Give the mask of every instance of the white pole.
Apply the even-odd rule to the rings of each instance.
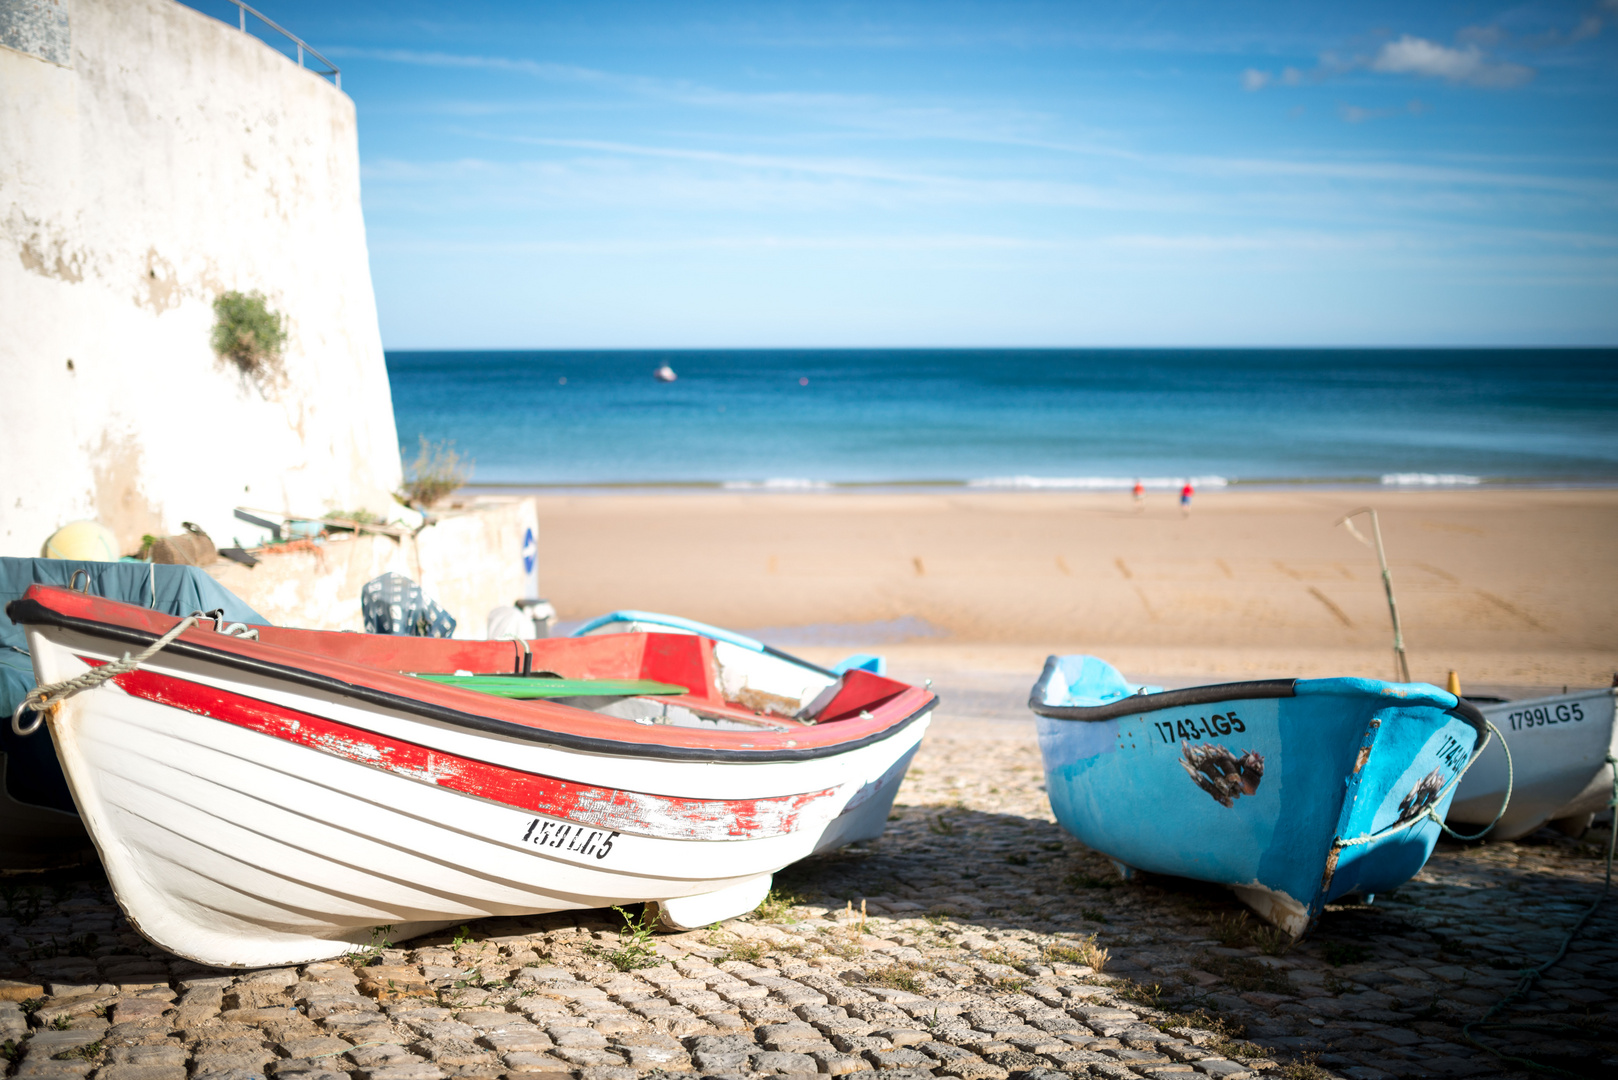
[[[1355,538],[1375,548],[1378,556],[1381,574],[1390,611],[1394,638],[1393,645],[1396,667],[1396,678],[1402,682],[1410,682],[1408,661],[1389,568],[1387,562],[1376,509],[1363,507],[1350,512],[1336,523],[1346,526]],[[1359,514],[1369,514],[1373,528],[1374,544],[1363,536],[1354,528],[1351,519]]]

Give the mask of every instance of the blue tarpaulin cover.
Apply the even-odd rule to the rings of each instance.
[[[12,622],[4,611],[5,605],[21,597],[34,584],[68,586],[76,570],[88,572],[90,594],[156,609],[175,616],[223,608],[226,621],[268,626],[270,622],[196,566],[0,557],[0,710],[0,751],[13,756],[7,772],[7,792],[21,801],[70,810],[74,809],[48,737],[17,738],[10,730],[10,716],[36,683],[23,629]]]

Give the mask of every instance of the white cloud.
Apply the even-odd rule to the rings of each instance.
[[[1256,69],[1250,68],[1243,72],[1242,79],[1243,88],[1250,92],[1261,90],[1272,81],[1272,76],[1267,72]]]
[[[1398,115],[1401,111],[1414,116],[1420,116],[1430,110],[1430,106],[1419,99],[1411,99],[1403,110],[1391,107],[1376,109],[1371,109],[1345,104],[1339,105],[1338,111],[1341,119],[1349,124],[1358,124],[1369,120]]]
[[[1576,42],[1599,36],[1605,24],[1600,16],[1591,14],[1584,17],[1579,24],[1568,36],[1568,42]],[[1618,2],[1610,2],[1602,6],[1611,11],[1618,12]]]
[[[1498,26],[1469,26],[1461,29],[1457,34],[1457,40],[1467,45],[1473,45],[1483,48],[1498,46],[1505,38],[1505,32]]]
[[[1533,69],[1521,65],[1491,59],[1475,44],[1454,48],[1407,34],[1394,41],[1386,43],[1369,64],[1371,70],[1392,74],[1405,74],[1444,79],[1449,82],[1500,88],[1521,85],[1533,77]]]

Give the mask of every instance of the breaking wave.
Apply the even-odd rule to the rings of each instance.
[[[975,488],[1039,490],[1095,490],[1099,491],[1132,490],[1137,478],[1129,477],[1042,477],[1021,475],[1020,476],[980,478],[967,481],[967,486]],[[1146,489],[1178,491],[1186,482],[1187,478],[1144,477],[1139,479]],[[1230,482],[1227,478],[1219,476],[1189,477],[1195,488],[1220,488],[1228,486]]]
[[[771,478],[761,481],[750,481],[740,480],[723,482],[722,488],[728,490],[751,490],[792,491],[827,490],[834,486],[831,482],[804,478]]]
[[[1401,473],[1392,473],[1381,476],[1381,484],[1389,486],[1468,486],[1482,484],[1482,479],[1477,476],[1461,474]]]

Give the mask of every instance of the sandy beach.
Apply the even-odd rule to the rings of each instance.
[[[1106,656],[1131,675],[1165,678],[1352,675],[1392,677],[1391,630],[1375,554],[1334,522],[1356,506],[1373,505],[1380,514],[1414,679],[1440,682],[1454,668],[1468,689],[1607,685],[1618,662],[1618,491],[1482,489],[1458,491],[1313,490],[1261,491],[1224,489],[1198,493],[1188,517],[1167,494],[1154,493],[1138,511],[1126,494],[997,493],[568,495],[539,497],[541,582],[564,620],[626,607],[672,612],[738,629],[764,631],[807,657],[826,660],[863,646],[881,649],[903,675],[954,680],[977,678],[986,691],[1013,674],[1031,680],[1047,653],[1084,651]]]

